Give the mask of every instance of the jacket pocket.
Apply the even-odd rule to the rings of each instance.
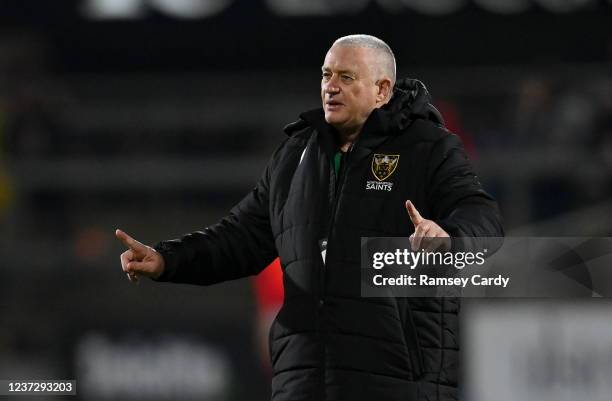
[[[405,315],[403,321],[403,332],[413,376],[413,380],[417,380],[423,376],[424,372],[424,364],[423,351],[419,343],[417,328],[415,324],[414,313],[407,301],[405,305]]]

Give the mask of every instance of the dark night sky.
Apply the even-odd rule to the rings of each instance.
[[[451,15],[435,17],[422,15],[406,7],[393,14],[372,2],[361,12],[347,16],[305,17],[280,17],[272,13],[263,1],[234,1],[228,8],[211,18],[185,20],[167,17],[152,9],[147,10],[146,16],[133,20],[95,21],[86,19],[80,11],[82,2],[76,1],[5,0],[0,3],[0,33],[29,33],[41,38],[54,56],[54,68],[62,72],[162,71],[175,70],[308,69],[318,68],[323,52],[336,37],[351,33],[370,33],[385,39],[400,57],[399,62],[421,67],[484,64],[526,64],[558,62],[598,62],[610,59],[612,36],[612,6],[602,1],[570,13],[554,13],[533,5],[523,13],[508,16],[493,14],[471,3]]]

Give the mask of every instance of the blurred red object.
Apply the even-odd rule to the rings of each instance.
[[[456,105],[450,101],[443,100],[436,102],[435,106],[437,107],[444,119],[446,128],[453,133],[460,137],[464,145],[464,147],[469,158],[473,160],[477,158],[477,151],[472,136],[467,132],[465,130],[461,121],[460,113]]]
[[[282,272],[280,265],[280,259],[277,258],[257,276],[254,279],[254,285],[258,308],[260,311],[272,308],[277,310],[282,305],[284,296]]]

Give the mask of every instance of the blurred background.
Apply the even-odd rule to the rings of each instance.
[[[118,258],[123,248],[113,237],[118,226],[148,245],[214,224],[253,186],[271,153],[284,137],[282,128],[305,110],[318,107],[320,69],[326,50],[337,37],[353,33],[375,34],[390,44],[398,60],[398,76],[419,78],[426,84],[451,130],[461,136],[485,187],[499,200],[509,235],[562,236],[611,236],[612,224],[612,1],[596,0],[138,0],[0,0],[0,379],[77,378],[79,399],[224,400],[255,401],[269,399],[270,372],[267,363],[267,326],[283,299],[277,270],[267,269],[262,276],[211,287],[159,284],[144,280],[135,287],[123,275]],[[612,392],[612,304],[605,299],[567,300],[471,300],[464,303],[464,400],[609,400]]]

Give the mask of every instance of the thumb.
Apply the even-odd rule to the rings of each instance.
[[[405,206],[411,221],[415,227],[415,228],[420,224],[422,223],[424,219],[422,217],[416,208],[410,200],[407,200]]]
[[[128,270],[128,274],[135,274],[136,276],[141,275],[148,277],[157,278],[162,274],[163,270],[163,266],[160,266],[158,261],[152,260],[154,261],[143,261],[141,262],[137,261],[133,261],[129,262],[127,266]]]
[[[150,262],[144,262],[132,261],[128,263],[127,267],[129,272],[142,274],[146,274],[153,270],[153,264]]]

